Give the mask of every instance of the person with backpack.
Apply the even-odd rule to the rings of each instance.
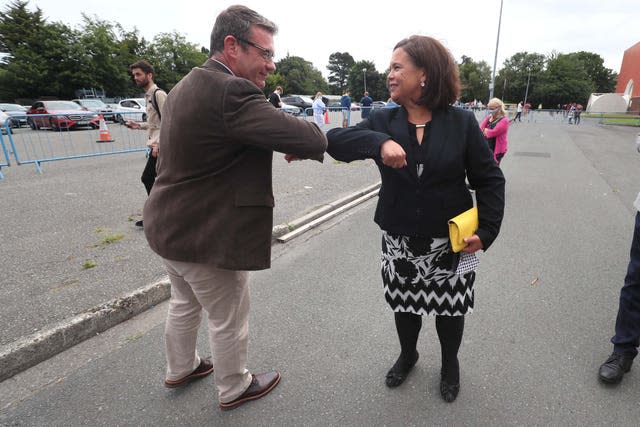
[[[145,90],[145,94],[147,121],[141,123],[131,120],[127,120],[125,124],[130,129],[148,130],[148,139],[146,144],[150,151],[148,155],[146,164],[142,174],[141,179],[149,196],[156,178],[156,166],[159,149],[161,114],[167,95],[165,91],[161,89],[155,84],[154,79],[155,72],[153,67],[147,60],[140,60],[130,65],[129,69],[137,86]],[[135,223],[136,226],[143,227],[143,220],[141,219]]]

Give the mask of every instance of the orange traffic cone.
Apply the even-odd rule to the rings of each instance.
[[[100,139],[95,142],[101,143],[108,142],[114,142],[114,140],[111,136],[103,116],[101,114],[99,117],[99,138]]]
[[[329,120],[329,115],[328,110],[325,110],[324,115],[324,122],[325,124],[329,124],[330,123]]]

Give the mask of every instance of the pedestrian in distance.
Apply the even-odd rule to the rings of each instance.
[[[362,119],[366,119],[368,118],[372,108],[373,100],[369,95],[370,94],[366,91],[365,91],[363,96],[360,101],[361,107],[361,115]]]
[[[281,96],[282,94],[282,87],[280,86],[276,86],[275,90],[269,96],[269,102],[276,108],[281,108],[282,106]]]
[[[457,64],[448,50],[434,38],[423,36],[412,36],[399,42],[393,50],[387,81],[390,94],[399,107],[373,110],[368,119],[353,127],[330,129],[327,134],[329,144],[327,152],[337,160],[347,162],[369,158],[375,161],[379,169],[382,182],[374,219],[382,231],[382,255],[381,270],[385,299],[393,312],[400,345],[400,355],[386,375],[387,387],[396,387],[402,384],[418,360],[417,342],[424,315],[435,316],[435,325],[441,348],[440,394],[447,403],[456,400],[460,387],[458,352],[463,336],[465,315],[473,310],[477,260],[474,252],[488,249],[499,233],[504,209],[504,177],[491,152],[472,112],[451,106],[459,95],[460,83]],[[461,253],[454,253],[448,238],[448,220],[473,207],[473,198],[466,185],[466,175],[475,190],[480,227],[473,235],[465,238],[466,246]]]
[[[517,105],[516,110],[516,114],[512,120],[510,121],[515,122],[516,120],[519,122],[521,122],[521,117],[523,109],[523,103],[521,100]]]
[[[156,85],[154,81],[155,72],[153,67],[147,60],[140,60],[131,65],[129,69],[134,79],[136,85],[145,91],[144,99],[145,97],[147,122],[137,122],[133,120],[128,120],[124,123],[129,129],[148,130],[148,135],[147,146],[149,150],[146,164],[141,177],[148,196],[149,195],[156,179],[156,168],[159,151],[161,115],[167,95],[167,93]],[[139,220],[134,224],[139,227],[143,227],[143,220]]]
[[[637,211],[635,217],[635,225],[631,244],[630,257],[624,282],[620,292],[618,311],[615,326],[615,334],[611,339],[613,346],[613,352],[600,367],[598,374],[601,381],[611,384],[618,384],[623,378],[624,374],[630,371],[634,359],[637,355],[640,344],[640,192],[633,205]],[[640,132],[636,137],[636,148],[640,153]]]
[[[231,6],[218,15],[211,34],[210,57],[201,67],[194,68],[173,88],[166,101],[162,121],[162,154],[159,158],[157,181],[144,207],[145,233],[150,246],[163,260],[171,282],[171,293],[165,329],[165,341],[167,365],[165,383],[166,387],[177,387],[214,373],[220,409],[228,410],[266,395],[279,383],[281,375],[276,370],[254,375],[247,369],[249,326],[249,271],[270,268],[273,217],[272,160],[274,151],[286,153],[285,158],[323,160],[327,139],[314,124],[280,113],[266,99],[263,92],[266,77],[275,71],[273,38],[277,31],[277,25],[246,6]],[[206,316],[212,360],[199,355],[195,348],[202,315]]]
[[[324,114],[326,109],[326,105],[323,101],[323,93],[319,91],[316,94],[313,101],[312,106],[314,121],[321,130],[324,126]]]
[[[508,134],[509,121],[506,117],[506,113],[504,103],[498,98],[493,98],[487,103],[488,114],[481,123],[480,127],[494,156],[495,161],[499,165],[507,151],[508,147],[507,133]]]
[[[350,93],[349,90],[345,90],[341,98],[341,107],[343,120],[342,125],[343,128],[349,127],[350,123],[351,101]]]

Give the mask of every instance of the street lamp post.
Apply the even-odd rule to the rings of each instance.
[[[363,73],[364,87],[364,92],[368,91],[367,90],[366,85],[366,73],[367,69],[365,68],[362,69]]]
[[[525,95],[524,100],[524,104],[526,104],[528,95],[530,79],[530,67],[528,67],[528,77],[527,82]]]
[[[492,99],[494,95],[494,87],[496,70],[497,62],[497,58],[499,42],[500,35],[501,19],[502,14],[503,0],[501,0],[498,29],[496,43],[496,47],[495,51],[493,68],[492,75],[492,79],[490,84],[490,88],[489,99]]]

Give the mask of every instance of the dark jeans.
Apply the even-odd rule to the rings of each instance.
[[[150,152],[147,159],[147,162],[142,174],[141,179],[146,189],[148,196],[154,184],[156,177],[156,167],[157,157],[153,157]]]
[[[637,348],[640,344],[640,212],[636,214],[634,233],[630,253],[630,259],[627,272],[620,294],[619,305],[615,328],[615,334],[611,340],[614,345],[614,351],[617,353],[626,353],[631,354],[635,357],[638,353]]]

